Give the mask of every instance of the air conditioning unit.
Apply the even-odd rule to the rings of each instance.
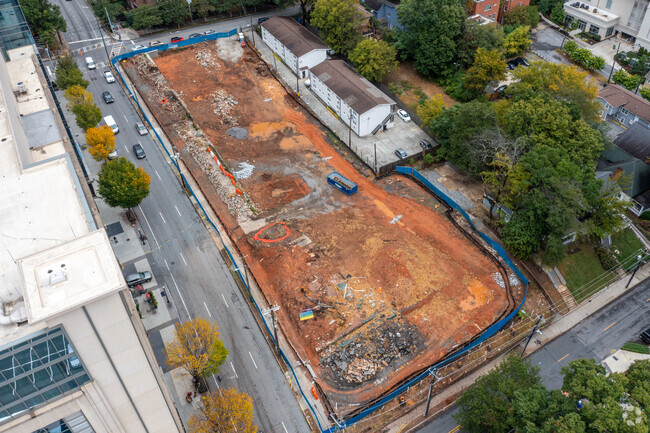
[[[24,82],[21,81],[16,84],[16,92],[22,94],[27,93],[27,88]]]
[[[598,9],[594,8],[593,13],[598,13]]]

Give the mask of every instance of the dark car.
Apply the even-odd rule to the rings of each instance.
[[[641,340],[647,344],[650,344],[650,327],[640,334],[640,336]]]
[[[145,152],[142,146],[138,143],[133,145],[133,150],[135,154],[138,159],[144,159],[146,156]]]
[[[115,102],[110,92],[106,91],[102,93],[102,97],[107,104]]]
[[[508,85],[502,85],[498,87],[494,90],[494,93],[500,94],[504,92],[508,87]]]
[[[259,18],[258,21],[258,25],[264,22],[270,18],[266,17],[261,17],[263,18]]]
[[[128,275],[126,278],[126,280],[128,287],[132,287],[148,282],[152,280],[152,274],[147,271],[143,272],[140,272]]]
[[[419,143],[420,147],[425,150],[429,150],[433,148],[432,144],[427,140],[421,140]]]
[[[190,34],[188,38],[190,39],[203,36],[203,34],[199,33],[193,33],[191,34]]]
[[[171,43],[179,42],[184,40],[184,38],[179,36],[174,36],[176,37],[172,37],[170,40]]]
[[[526,58],[522,57],[518,57],[516,58],[508,61],[507,64],[507,70],[512,70],[520,66],[528,67],[530,64]]]

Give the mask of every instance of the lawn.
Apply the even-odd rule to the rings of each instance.
[[[570,245],[569,250],[579,249],[578,252],[568,255],[557,267],[565,278],[569,289],[578,303],[612,282],[616,279],[615,274],[604,270],[592,246],[588,242]]]
[[[631,229],[628,228],[623,230],[612,236],[612,244],[609,250],[617,257],[619,261],[628,272],[636,266],[636,260],[635,258],[643,248],[642,244],[635,235]]]

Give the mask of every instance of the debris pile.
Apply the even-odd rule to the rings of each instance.
[[[212,106],[214,113],[218,115],[223,125],[237,126],[238,124],[237,119],[231,115],[234,106],[239,103],[234,99],[232,95],[226,93],[222,88],[211,94],[213,101]]]
[[[221,69],[221,65],[218,60],[214,53],[208,49],[203,49],[196,52],[195,57],[201,67],[210,70]]]
[[[421,349],[424,341],[423,336],[407,321],[398,316],[391,319],[385,319],[379,325],[357,334],[352,338],[342,342],[338,346],[332,345],[323,351],[323,356],[320,362],[321,366],[331,371],[339,382],[349,385],[358,384],[374,380],[381,371],[388,368],[394,370],[400,365],[407,361]]]

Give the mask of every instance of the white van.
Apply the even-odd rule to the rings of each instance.
[[[88,69],[92,70],[96,69],[96,66],[92,58],[93,57],[86,57],[85,59]]]
[[[117,134],[119,132],[119,128],[117,124],[111,115],[104,117],[104,120],[105,124],[109,126],[112,130],[114,134]]]

